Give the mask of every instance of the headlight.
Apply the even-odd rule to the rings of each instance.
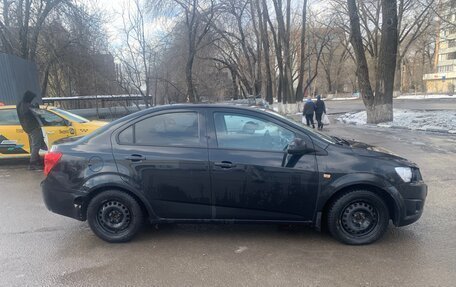
[[[395,169],[396,173],[400,176],[403,181],[407,183],[412,181],[412,169],[409,167],[396,167]]]

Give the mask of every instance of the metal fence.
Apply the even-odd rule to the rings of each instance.
[[[16,56],[2,53],[0,53],[0,102],[7,104],[16,105],[26,91],[29,90],[38,95],[37,102],[41,103],[41,92],[38,80],[38,74],[36,65],[29,61],[20,58]]]

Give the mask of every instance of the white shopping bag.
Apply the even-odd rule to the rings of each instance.
[[[306,117],[304,116],[302,116],[302,118],[301,122],[304,124],[306,124]]]
[[[322,123],[325,125],[329,125],[330,123],[330,121],[327,115],[325,114],[323,114],[322,117]]]

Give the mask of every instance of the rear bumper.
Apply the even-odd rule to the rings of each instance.
[[[397,219],[396,226],[403,226],[411,224],[417,221],[422,215],[427,194],[427,185],[423,182],[417,182],[415,183],[408,183],[397,187],[397,189],[402,198],[402,202],[400,210],[400,215]]]
[[[52,180],[45,179],[41,184],[43,198],[45,205],[47,209],[55,213],[82,221],[86,221],[86,215],[84,211],[83,206],[84,198],[85,194],[77,192],[64,190],[60,189],[57,184],[51,182]]]

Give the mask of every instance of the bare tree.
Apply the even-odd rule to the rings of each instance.
[[[377,65],[378,69],[376,79],[375,94],[373,91],[371,83],[369,79],[369,69],[367,63],[360,26],[360,20],[356,0],[347,0],[351,30],[351,42],[356,56],[357,64],[357,74],[363,101],[366,107],[368,123],[376,123],[389,121],[393,121],[393,105],[392,101],[393,97],[394,78],[398,43],[397,18],[397,4],[396,0],[382,0],[382,14],[381,37],[379,53]]]
[[[398,29],[399,33],[398,38],[398,53],[396,66],[395,91],[402,91],[402,82],[401,75],[402,77],[401,69],[403,60],[412,45],[432,27],[433,19],[432,7],[434,7],[435,1],[433,0],[425,0],[426,2],[421,3],[420,1],[410,0],[398,0]]]
[[[304,90],[303,86],[305,74],[306,56],[305,45],[306,47],[306,36],[307,14],[307,0],[304,0],[302,6],[302,20],[301,24],[300,47],[299,64],[298,79],[298,85],[296,91],[296,96],[295,96],[298,101],[303,99],[304,94]]]
[[[124,46],[118,52],[117,57],[121,64],[122,69],[120,75],[119,83],[124,90],[128,93],[140,93],[147,107],[151,105],[152,101],[150,96],[151,76],[151,64],[153,49],[150,44],[150,40],[147,38],[145,24],[144,8],[138,0],[131,1],[133,2],[128,2],[122,14],[123,25],[122,30],[124,41]]]
[[[180,7],[183,12],[184,21],[187,35],[187,60],[185,72],[186,76],[187,92],[187,101],[192,102],[198,102],[199,100],[198,94],[195,88],[193,78],[193,69],[195,58],[199,49],[200,49],[204,39],[210,30],[215,17],[215,0],[205,1],[203,6],[203,0],[172,0]]]
[[[266,93],[265,98],[269,104],[273,104],[273,81],[272,76],[271,61],[270,44],[267,21],[268,21],[267,8],[266,0],[262,0],[260,5],[260,0],[256,0],[257,7],[259,18],[259,22],[261,34],[261,41],[264,53],[263,52],[264,58],[266,78]]]
[[[38,46],[39,37],[47,18],[54,9],[65,2],[65,0],[25,0],[13,1],[3,0],[2,5],[2,19],[0,19],[0,38],[2,45],[6,52],[15,54],[25,59],[35,60]]]

